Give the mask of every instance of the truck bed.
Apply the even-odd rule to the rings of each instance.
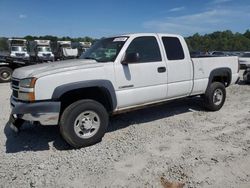
[[[237,74],[238,66],[238,57],[236,56],[230,57],[216,57],[198,58],[194,58],[192,59],[193,63],[194,79],[194,84],[192,92],[192,95],[204,93],[207,87],[207,86],[209,79],[210,74],[213,70],[227,67],[231,67],[230,68],[232,72],[232,76],[231,83],[235,83],[237,81],[238,77],[238,72]]]

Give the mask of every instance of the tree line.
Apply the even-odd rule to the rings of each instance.
[[[227,31],[220,31],[214,32],[210,34],[201,35],[197,33],[192,36],[186,37],[185,39],[187,43],[190,50],[191,51],[217,51],[215,50],[222,51],[250,51],[250,30],[248,30],[244,33],[234,33],[229,30],[225,30]],[[68,40],[74,42],[78,42],[82,41],[89,42],[95,42],[97,39],[92,38],[87,36],[85,37],[71,38],[73,37],[60,37],[48,35],[44,36],[33,36],[29,35],[24,37],[26,40],[31,41],[39,39],[42,40],[49,40],[53,41]],[[0,51],[8,49],[7,38],[3,37],[0,37]]]
[[[214,32],[210,34],[200,35],[197,33],[192,36],[185,38],[191,52],[192,51],[204,51],[202,52],[211,51],[250,51],[250,30],[248,30],[244,33],[243,34],[236,32],[238,33],[233,33],[232,31],[228,30],[220,32],[221,31]]]

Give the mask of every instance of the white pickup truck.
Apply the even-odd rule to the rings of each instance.
[[[218,110],[223,106],[226,96],[226,87],[237,82],[239,78],[239,65],[237,57],[219,57],[199,58],[191,59],[188,48],[183,37],[177,35],[148,33],[146,34],[131,34],[101,39],[92,46],[80,59],[63,61],[63,62],[35,65],[14,70],[12,77],[12,85],[13,93],[11,97],[11,102],[12,110],[9,122],[12,129],[17,131],[20,127],[23,121],[38,122],[43,125],[59,125],[62,136],[70,145],[77,148],[91,145],[100,141],[104,135],[109,122],[109,116],[113,114],[119,113],[175,99],[190,96],[203,96],[205,107],[209,110],[214,111]]]

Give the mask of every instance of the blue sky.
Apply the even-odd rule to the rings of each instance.
[[[0,0],[0,36],[5,36],[9,37],[16,36],[21,37],[27,35],[49,35],[79,37],[88,36],[97,38],[117,34],[140,32],[155,32],[174,33],[188,36],[198,32],[201,34],[230,29],[234,32],[244,32],[250,28],[250,0],[157,0],[152,1],[146,0],[93,0],[89,1],[79,0]]]

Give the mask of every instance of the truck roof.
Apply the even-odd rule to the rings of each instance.
[[[113,36],[114,37],[122,36],[135,37],[143,36],[158,35],[169,36],[174,37],[178,37],[178,38],[183,36],[175,34],[163,33],[131,33],[129,34],[125,34]]]
[[[42,45],[49,46],[50,44],[50,40],[33,40],[35,41],[37,45]]]
[[[9,38],[8,41],[21,41],[26,42],[28,40],[24,39],[12,38]]]
[[[79,42],[82,46],[87,47],[91,47],[92,43],[90,42]]]
[[[57,43],[62,44],[71,44],[71,41],[57,41]]]
[[[11,46],[26,46],[27,44],[27,40],[25,39],[16,39],[10,38],[12,39],[8,39],[8,44]]]

